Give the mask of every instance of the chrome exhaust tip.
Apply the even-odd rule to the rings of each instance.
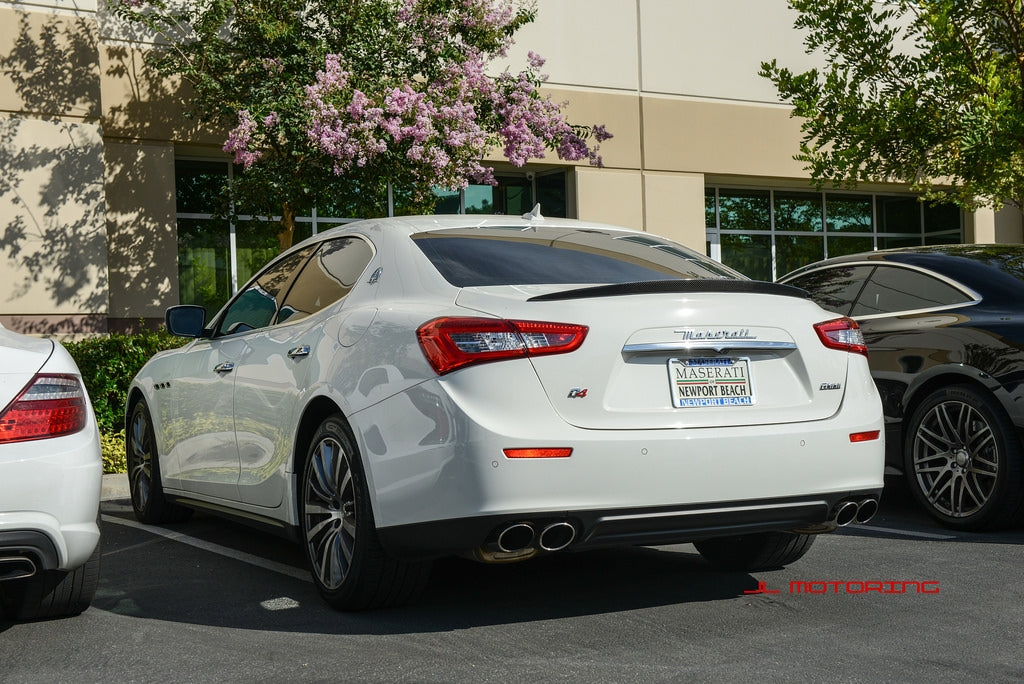
[[[535,534],[534,528],[529,523],[516,523],[508,526],[499,533],[497,540],[497,545],[500,550],[506,553],[512,553],[522,551],[529,548],[533,542]]]
[[[576,529],[572,524],[566,521],[560,521],[547,525],[541,532],[539,538],[539,544],[540,548],[546,551],[558,551],[564,549],[572,543],[576,535]]]
[[[845,501],[840,503],[835,514],[834,519],[835,523],[839,526],[845,526],[855,521],[859,509],[858,504],[852,501]]]
[[[878,500],[873,498],[868,498],[859,502],[857,512],[855,519],[857,523],[866,523],[876,514],[879,506]]]
[[[10,580],[30,577],[36,574],[37,568],[35,564],[29,557],[17,556],[15,557],[0,557],[0,580]]]

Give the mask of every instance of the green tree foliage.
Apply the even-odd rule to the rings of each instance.
[[[761,75],[773,81],[782,99],[794,106],[794,116],[803,118],[803,139],[798,156],[821,187],[825,182],[851,187],[860,182],[886,181],[907,183],[930,199],[954,202],[967,210],[1010,203],[1024,208],[1024,4],[1019,0],[790,0],[790,5],[800,13],[795,26],[805,31],[805,51],[822,57],[825,67],[796,74],[773,60],[762,64]]]
[[[593,136],[598,142],[611,136],[601,127],[587,128],[568,124],[561,115],[562,106],[539,94],[542,59],[531,53],[529,68],[518,74],[489,75],[486,68],[491,61],[504,56],[515,32],[535,18],[534,6],[515,0],[112,0],[111,7],[120,18],[159,37],[148,58],[160,75],[182,78],[191,88],[191,113],[201,121],[229,133],[224,147],[246,171],[237,175],[226,195],[235,213],[282,217],[281,246],[290,244],[296,214],[315,208],[336,216],[386,216],[389,188],[401,195],[404,206],[413,211],[431,211],[437,199],[429,192],[435,184],[451,189],[473,182],[493,182],[492,171],[479,163],[488,150],[500,149],[517,166],[549,149],[568,160],[587,159],[600,166],[600,159],[583,139]]]

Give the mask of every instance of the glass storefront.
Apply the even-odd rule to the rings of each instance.
[[[708,186],[705,193],[706,245],[708,255],[754,279],[771,281],[799,267],[825,258],[884,248],[963,242],[962,214],[958,207],[951,204],[932,205],[921,202],[915,196],[838,192],[812,192],[781,189],[739,188]]]
[[[217,217],[227,215],[222,204],[223,188],[238,169],[225,160],[176,159],[176,190],[179,296],[180,303],[201,305],[211,312],[218,310],[257,270],[281,251],[280,227],[277,221],[243,215],[233,222]],[[501,214],[520,215],[530,211],[536,202],[540,202],[545,216],[563,217],[567,215],[567,172],[562,169],[535,174],[496,174],[497,185],[472,185],[461,191],[435,190],[437,198],[434,214]],[[321,231],[356,220],[345,207],[326,206],[303,209],[303,215],[297,216],[293,244]],[[403,207],[402,194],[396,191],[392,195],[391,210],[396,216],[408,213]]]

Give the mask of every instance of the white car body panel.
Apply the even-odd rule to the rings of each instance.
[[[401,536],[432,541],[418,526],[543,514],[592,516],[595,531],[620,519],[713,515],[713,510],[821,509],[824,517],[840,498],[881,491],[883,447],[880,437],[853,444],[849,435],[882,429],[881,404],[862,355],[824,348],[812,325],[835,317],[807,300],[775,294],[717,292],[629,295],[532,302],[529,298],[593,284],[456,287],[445,280],[408,236],[424,231],[474,225],[531,227],[530,222],[515,218],[411,217],[358,223],[321,234],[295,248],[340,235],[364,235],[376,248],[354,289],[343,300],[308,318],[213,339],[204,338],[153,358],[132,384],[133,397],[144,398],[152,411],[164,490],[180,504],[209,503],[296,529],[298,525],[299,426],[309,407],[329,402],[350,425],[365,471],[374,518],[386,545]],[[442,316],[472,316],[573,323],[590,327],[582,347],[570,353],[479,364],[437,376],[416,340],[417,327]],[[754,342],[782,344],[781,348],[737,348],[734,354],[749,359],[755,400],[751,406],[672,408],[668,358],[689,354],[684,332],[741,331]],[[569,458],[509,459],[505,447],[572,447]],[[646,235],[591,223],[547,220],[569,233],[580,226],[624,236]],[[309,355],[289,359],[287,351],[309,345]],[[215,365],[234,362],[232,372],[217,374]],[[669,354],[654,347],[675,344]],[[454,550],[439,541],[438,553]]]

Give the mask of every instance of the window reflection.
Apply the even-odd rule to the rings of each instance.
[[[793,190],[744,189],[706,186],[704,206],[708,253],[752,278],[763,279],[778,278],[799,267],[830,257],[893,247],[962,242],[962,211],[953,204],[932,205],[922,202],[915,196]]]
[[[722,236],[722,263],[734,269],[755,280],[772,281],[772,264],[771,237],[767,235],[735,235],[730,234]]]

